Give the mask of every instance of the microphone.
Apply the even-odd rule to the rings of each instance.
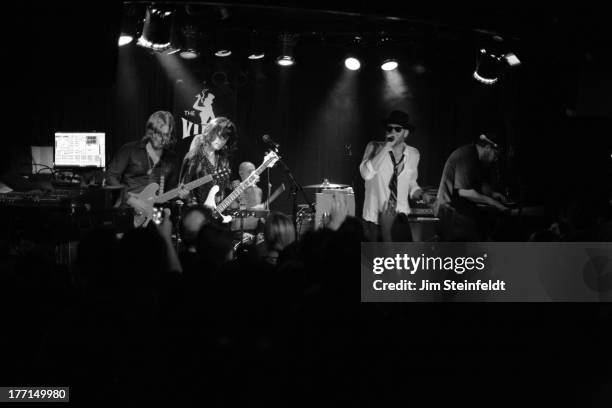
[[[262,136],[262,138],[263,142],[277,149],[279,148],[279,144],[274,141],[268,134],[266,134]]]
[[[487,137],[485,134],[481,134],[479,138],[480,138],[480,140],[484,141],[492,145],[493,147],[498,148],[498,145]]]

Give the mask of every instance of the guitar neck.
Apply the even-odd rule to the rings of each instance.
[[[207,175],[183,185],[182,189],[190,191],[196,188],[213,180],[213,175]],[[161,194],[155,198],[155,203],[163,203],[172,199],[178,196],[179,187],[177,187],[165,193]]]
[[[217,206],[217,211],[222,212],[235,200],[236,200],[249,185],[253,178],[254,178],[263,172],[275,158],[270,158],[263,163],[245,180],[229,195]]]

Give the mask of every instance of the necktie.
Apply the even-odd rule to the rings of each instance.
[[[395,209],[397,202],[397,190],[398,180],[399,168],[402,163],[404,158],[403,153],[400,160],[396,164],[395,159],[392,151],[389,151],[390,156],[393,166],[393,173],[389,185],[390,195],[389,200],[389,204],[391,208]]]

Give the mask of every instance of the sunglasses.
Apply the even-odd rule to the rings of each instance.
[[[400,132],[403,130],[404,130],[404,128],[400,126],[387,126],[386,129],[386,131],[390,133],[393,132],[399,133]]]

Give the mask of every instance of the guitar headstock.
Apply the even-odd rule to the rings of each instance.
[[[264,156],[264,158],[263,162],[267,164],[268,162],[267,167],[273,167],[280,158],[275,151],[271,150]]]
[[[217,183],[222,180],[227,179],[228,179],[232,171],[228,168],[222,168],[217,170],[212,174],[213,180]]]

